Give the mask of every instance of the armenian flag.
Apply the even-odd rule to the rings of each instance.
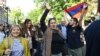
[[[65,9],[65,13],[66,12],[73,18],[77,18],[77,19],[81,17],[82,13],[82,8],[83,10],[85,3],[86,5],[86,2],[82,2],[82,3],[76,5],[67,9]],[[87,10],[87,6],[85,9],[85,13]]]

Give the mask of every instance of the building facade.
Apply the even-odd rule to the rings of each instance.
[[[0,0],[0,23],[4,23],[7,22],[7,14],[6,16],[7,13],[5,9],[6,5],[6,0]]]

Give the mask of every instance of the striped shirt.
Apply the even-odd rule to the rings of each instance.
[[[21,43],[19,39],[14,39],[14,43],[12,47],[12,51],[11,55],[14,56],[24,56],[24,48]]]

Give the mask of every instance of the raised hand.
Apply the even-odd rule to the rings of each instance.
[[[46,2],[46,7],[49,11],[51,8],[51,6],[47,3]]]

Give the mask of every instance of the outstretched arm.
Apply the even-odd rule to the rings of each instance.
[[[46,17],[48,14],[51,8],[47,2],[46,7],[46,9],[41,18],[40,21],[41,28],[43,32],[44,33],[47,27],[46,26],[45,21]]]
[[[82,28],[82,24],[83,18],[86,12],[87,4],[84,4],[82,11],[82,12],[79,22],[79,24]]]

